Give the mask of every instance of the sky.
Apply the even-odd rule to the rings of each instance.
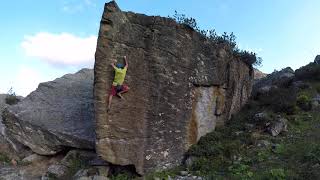
[[[11,86],[16,94],[25,96],[36,89],[39,83],[53,80],[67,73],[74,73],[83,68],[93,68],[96,44],[100,21],[104,5],[107,1],[101,0],[3,0],[0,7],[0,93],[7,93]],[[180,13],[196,19],[201,29],[214,29],[219,33],[232,32],[236,35],[239,48],[256,52],[263,60],[262,66],[258,68],[266,74],[289,66],[296,69],[313,61],[316,55],[320,53],[320,0],[201,0],[121,0],[117,0],[119,7],[125,11],[131,11],[148,15],[173,16],[175,10]]]

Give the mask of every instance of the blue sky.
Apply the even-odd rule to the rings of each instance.
[[[5,93],[12,87],[16,93],[24,96],[36,89],[39,82],[49,81],[68,73],[73,73],[84,67],[93,68],[93,58],[100,19],[105,1],[100,0],[12,0],[2,2],[0,8],[0,93]],[[316,0],[206,0],[199,1],[195,0],[116,0],[122,10],[143,13],[149,15],[159,15],[164,16],[173,15],[175,10],[197,19],[199,26],[204,29],[214,29],[218,32],[233,32],[237,37],[237,41],[240,48],[254,51],[263,58],[263,66],[259,69],[270,74],[274,69],[279,69],[289,66],[295,69],[312,61],[316,55],[320,53],[320,1]]]

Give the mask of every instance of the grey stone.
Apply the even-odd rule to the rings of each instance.
[[[107,177],[109,173],[110,167],[108,166],[96,166],[96,167],[98,171],[99,175],[104,176],[106,176]]]
[[[176,180],[204,180],[204,178],[197,176],[185,177],[187,176],[177,176],[173,179]]]
[[[257,145],[259,147],[269,147],[271,144],[269,141],[265,140],[258,140]]]
[[[220,46],[205,39],[197,32],[183,25],[178,24],[172,19],[155,16],[149,16],[127,12],[122,12],[114,1],[106,4],[101,22],[96,53],[94,97],[95,101],[96,132],[97,136],[96,145],[97,153],[106,161],[119,165],[134,165],[138,173],[142,175],[151,171],[164,168],[169,168],[179,164],[183,160],[184,154],[192,144],[196,144],[200,137],[214,130],[216,126],[221,126],[246,103],[250,95],[253,81],[253,68],[234,56],[230,46]],[[107,99],[114,76],[112,67],[110,65],[112,59],[119,59],[126,54],[129,66],[125,82],[132,88],[125,94],[126,102],[114,97],[111,110],[107,112]]]
[[[93,98],[93,71],[90,69],[84,69],[74,74],[68,74],[51,82],[41,83],[38,88],[19,103],[6,109],[3,115],[3,121],[7,128],[7,135],[11,138],[16,140],[29,147],[38,154],[45,155],[52,155],[68,147],[82,148],[87,149],[94,149],[94,144],[95,136],[94,129]]]
[[[187,176],[188,174],[188,172],[186,171],[180,171],[180,175],[183,176]]]
[[[102,176],[96,175],[92,177],[92,180],[109,180],[109,178],[104,176]]]
[[[86,169],[80,169],[80,171],[79,169],[73,177],[73,179],[80,179],[86,177],[88,177],[89,176],[88,171],[90,170]]]
[[[312,101],[311,104],[313,110],[315,110],[319,109],[320,105],[318,101]]]
[[[28,156],[23,159],[22,160],[23,163],[32,163],[40,161],[47,159],[48,159],[48,157],[39,155],[37,154],[33,154],[29,156]]]
[[[268,128],[269,133],[273,136],[277,136],[278,135],[282,132],[286,132],[287,130],[287,124],[288,120],[284,118],[278,117],[278,118],[275,122],[271,123],[269,127]]]
[[[190,156],[189,155],[185,161],[185,165],[188,167],[191,167],[193,163],[196,158],[197,157]]]
[[[67,176],[68,169],[69,168],[64,165],[60,164],[54,164],[48,167],[48,171],[47,174],[52,175],[57,178],[60,179],[58,178],[62,178],[66,176]]]
[[[23,176],[23,172],[18,169],[19,168],[9,167],[0,167],[0,179],[3,180],[23,180],[26,178]]]

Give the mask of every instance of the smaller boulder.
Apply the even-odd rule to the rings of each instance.
[[[196,158],[197,157],[192,156],[188,156],[186,160],[184,161],[186,166],[189,167],[191,167]]]
[[[312,97],[311,104],[313,110],[318,110],[320,107],[320,96],[318,93],[313,99]]]
[[[273,136],[277,136],[282,132],[286,132],[287,130],[287,124],[288,120],[279,116],[278,116],[276,121],[272,123],[268,124],[268,128],[267,129],[269,133]]]
[[[180,171],[180,175],[183,176],[188,176],[188,171]]]
[[[264,147],[265,148],[270,146],[271,144],[269,141],[265,140],[260,140],[257,142],[257,146],[260,147]]]
[[[62,178],[66,177],[69,170],[70,169],[66,166],[61,164],[54,164],[50,166],[49,166],[47,174],[48,177],[52,177],[53,176],[58,179],[62,179]]]

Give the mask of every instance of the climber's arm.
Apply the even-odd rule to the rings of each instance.
[[[115,69],[116,69],[116,65],[115,67],[116,60],[112,60],[112,63],[110,65]]]
[[[128,68],[128,63],[127,58],[128,57],[124,56],[125,64],[125,68]]]

